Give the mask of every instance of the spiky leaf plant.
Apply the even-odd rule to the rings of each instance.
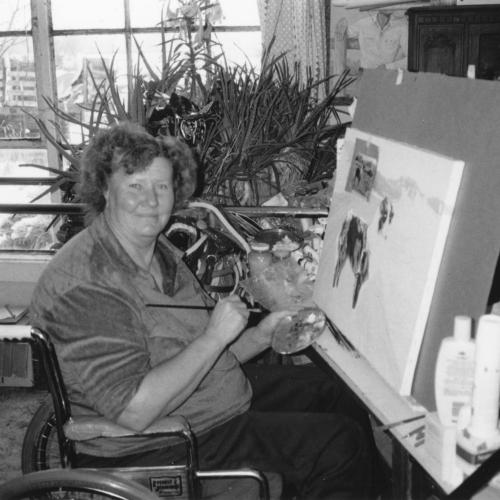
[[[78,201],[74,188],[78,178],[81,151],[98,130],[118,121],[128,120],[140,123],[153,134],[173,134],[183,137],[194,149],[199,160],[203,182],[201,196],[217,204],[258,205],[296,180],[311,182],[332,171],[336,139],[343,131],[335,100],[353,80],[347,73],[327,79],[316,82],[310,75],[305,83],[300,81],[298,67],[290,67],[284,56],[270,57],[270,46],[264,53],[259,73],[249,64],[230,66],[222,55],[213,58],[210,42],[195,43],[187,22],[187,36],[179,35],[167,41],[164,28],[166,21],[162,20],[162,73],[156,74],[137,41],[138,60],[132,80],[133,84],[127,100],[120,92],[114,67],[114,56],[109,63],[100,55],[105,78],[100,82],[88,67],[94,90],[90,104],[81,106],[83,113],[77,117],[65,111],[54,103],[48,102],[56,117],[54,136],[42,120],[33,116],[44,136],[57,150],[69,167],[62,171],[52,167],[39,167],[56,174],[55,183],[39,196],[62,189],[64,201]],[[68,126],[79,127],[82,132],[80,144],[72,144],[67,135]],[[327,84],[332,86],[324,98],[317,100],[317,87]],[[187,138],[185,131],[189,125],[200,126],[201,132]],[[139,69],[146,68],[146,77]]]
[[[315,97],[315,89],[327,81],[314,81],[310,76],[305,83],[300,83],[298,67],[290,69],[284,56],[269,58],[266,53],[260,73],[246,66],[226,67],[219,66],[210,97],[214,114],[205,141],[199,145],[199,153],[204,172],[204,195],[224,203],[258,205],[281,190],[285,182],[302,179],[313,182],[326,166],[320,162],[321,153],[334,147],[335,139],[343,130],[335,101],[344,88],[353,81],[346,72],[339,78],[324,98],[318,101]]]

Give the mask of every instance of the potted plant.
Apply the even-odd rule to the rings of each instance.
[[[40,166],[56,175],[54,184],[47,191],[61,190],[63,202],[78,201],[75,186],[78,180],[79,160],[82,149],[99,129],[117,121],[128,120],[140,123],[153,134],[172,134],[181,136],[193,149],[200,163],[201,189],[197,194],[213,203],[235,205],[259,205],[288,185],[300,181],[313,182],[319,178],[333,174],[336,138],[344,131],[336,106],[336,99],[353,80],[346,73],[335,79],[335,83],[322,101],[314,98],[314,89],[327,81],[314,81],[311,76],[304,84],[299,81],[298,67],[290,68],[284,56],[271,57],[269,48],[265,51],[259,73],[248,64],[230,67],[223,57],[212,57],[210,44],[204,37],[200,44],[192,37],[194,25],[189,12],[184,14],[183,34],[166,43],[163,30],[162,74],[156,74],[137,43],[140,61],[147,71],[147,78],[141,75],[138,64],[133,79],[133,88],[126,103],[117,86],[113,58],[109,63],[101,56],[105,79],[98,82],[89,68],[95,92],[90,105],[82,107],[86,117],[74,116],[55,103],[48,103],[57,117],[56,135],[51,134],[46,125],[40,118],[33,116],[43,134],[70,166],[64,170]],[[83,132],[80,144],[74,145],[66,138],[67,126],[78,126]],[[200,78],[200,72],[207,76],[204,80]],[[168,22],[162,19],[162,28]]]
[[[199,153],[204,172],[204,196],[224,204],[258,205],[282,190],[283,186],[302,179],[312,183],[324,172],[325,164],[321,162],[321,155],[330,152],[329,158],[332,159],[336,139],[344,130],[335,105],[336,98],[352,80],[344,72],[324,99],[318,101],[313,98],[315,88],[323,83],[310,78],[303,85],[299,80],[298,66],[291,71],[284,56],[270,58],[267,51],[263,58],[260,74],[246,67],[238,66],[232,68],[217,66],[217,71],[210,97],[213,115],[205,140],[199,144]],[[330,164],[330,175],[334,165]]]

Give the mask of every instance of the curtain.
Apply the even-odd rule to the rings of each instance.
[[[276,38],[271,48],[271,55],[275,56],[283,53],[292,69],[295,63],[299,63],[301,81],[306,82],[309,71],[314,81],[323,79],[326,75],[327,47],[325,0],[258,0],[263,46],[267,49],[274,35]],[[325,96],[325,90],[322,86],[317,89],[316,98],[320,99]]]

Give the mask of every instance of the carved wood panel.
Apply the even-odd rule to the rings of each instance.
[[[453,76],[466,76],[468,65],[476,65],[476,78],[495,79],[500,79],[500,5],[482,5],[484,6],[432,7],[412,8],[407,11],[409,22],[408,68],[411,71],[420,71],[441,73]]]

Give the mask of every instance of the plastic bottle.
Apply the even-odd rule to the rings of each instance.
[[[272,261],[272,255],[269,244],[261,242],[252,242],[250,246],[252,251],[248,255],[248,264],[251,277],[252,276],[257,276],[263,272],[271,265]]]
[[[471,424],[468,428],[471,435],[487,440],[492,437],[498,439],[498,423],[500,388],[500,317],[492,314],[484,314],[479,318],[476,336],[476,348],[475,365],[474,388],[472,400],[472,413]]]
[[[471,337],[471,318],[466,316],[456,316],[454,320],[454,331],[453,336],[444,338],[441,344],[436,363],[435,378],[435,396],[437,411],[441,424],[447,426],[456,425],[460,410],[463,406],[471,404],[474,381],[475,344]]]

